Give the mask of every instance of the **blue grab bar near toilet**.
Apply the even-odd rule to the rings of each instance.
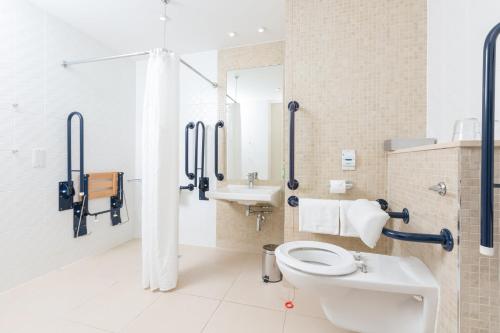
[[[438,235],[434,234],[409,233],[383,228],[382,233],[387,237],[399,240],[406,241],[424,243],[440,244],[445,251],[451,252],[454,246],[454,241],[453,236],[450,230],[443,228]],[[405,207],[401,212],[386,212],[392,219],[401,219],[405,224],[409,223],[410,216],[408,211]],[[296,196],[290,196],[288,199],[288,204],[292,207],[299,207],[299,198]],[[376,200],[384,211],[388,209],[388,202],[382,199]]]

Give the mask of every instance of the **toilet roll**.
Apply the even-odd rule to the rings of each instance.
[[[330,180],[330,193],[346,193],[347,188],[346,181],[344,180]]]

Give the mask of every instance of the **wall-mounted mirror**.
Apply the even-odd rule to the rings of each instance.
[[[246,179],[249,173],[257,172],[259,180],[267,180],[279,182],[282,178],[283,136],[283,65],[272,66],[240,70],[228,71],[227,76],[227,99],[226,110],[227,178],[235,180]]]

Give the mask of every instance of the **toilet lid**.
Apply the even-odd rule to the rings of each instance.
[[[357,268],[352,254],[343,248],[332,244],[312,241],[295,241],[282,244],[276,249],[275,253],[277,260],[290,267],[306,273],[322,275],[330,275],[332,276],[349,274],[357,270]]]

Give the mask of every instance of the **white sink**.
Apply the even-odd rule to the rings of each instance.
[[[229,185],[207,192],[207,197],[211,199],[236,202],[242,205],[250,205],[265,204],[279,207],[281,202],[281,194],[282,190],[280,186],[255,186],[251,189],[246,185]]]

